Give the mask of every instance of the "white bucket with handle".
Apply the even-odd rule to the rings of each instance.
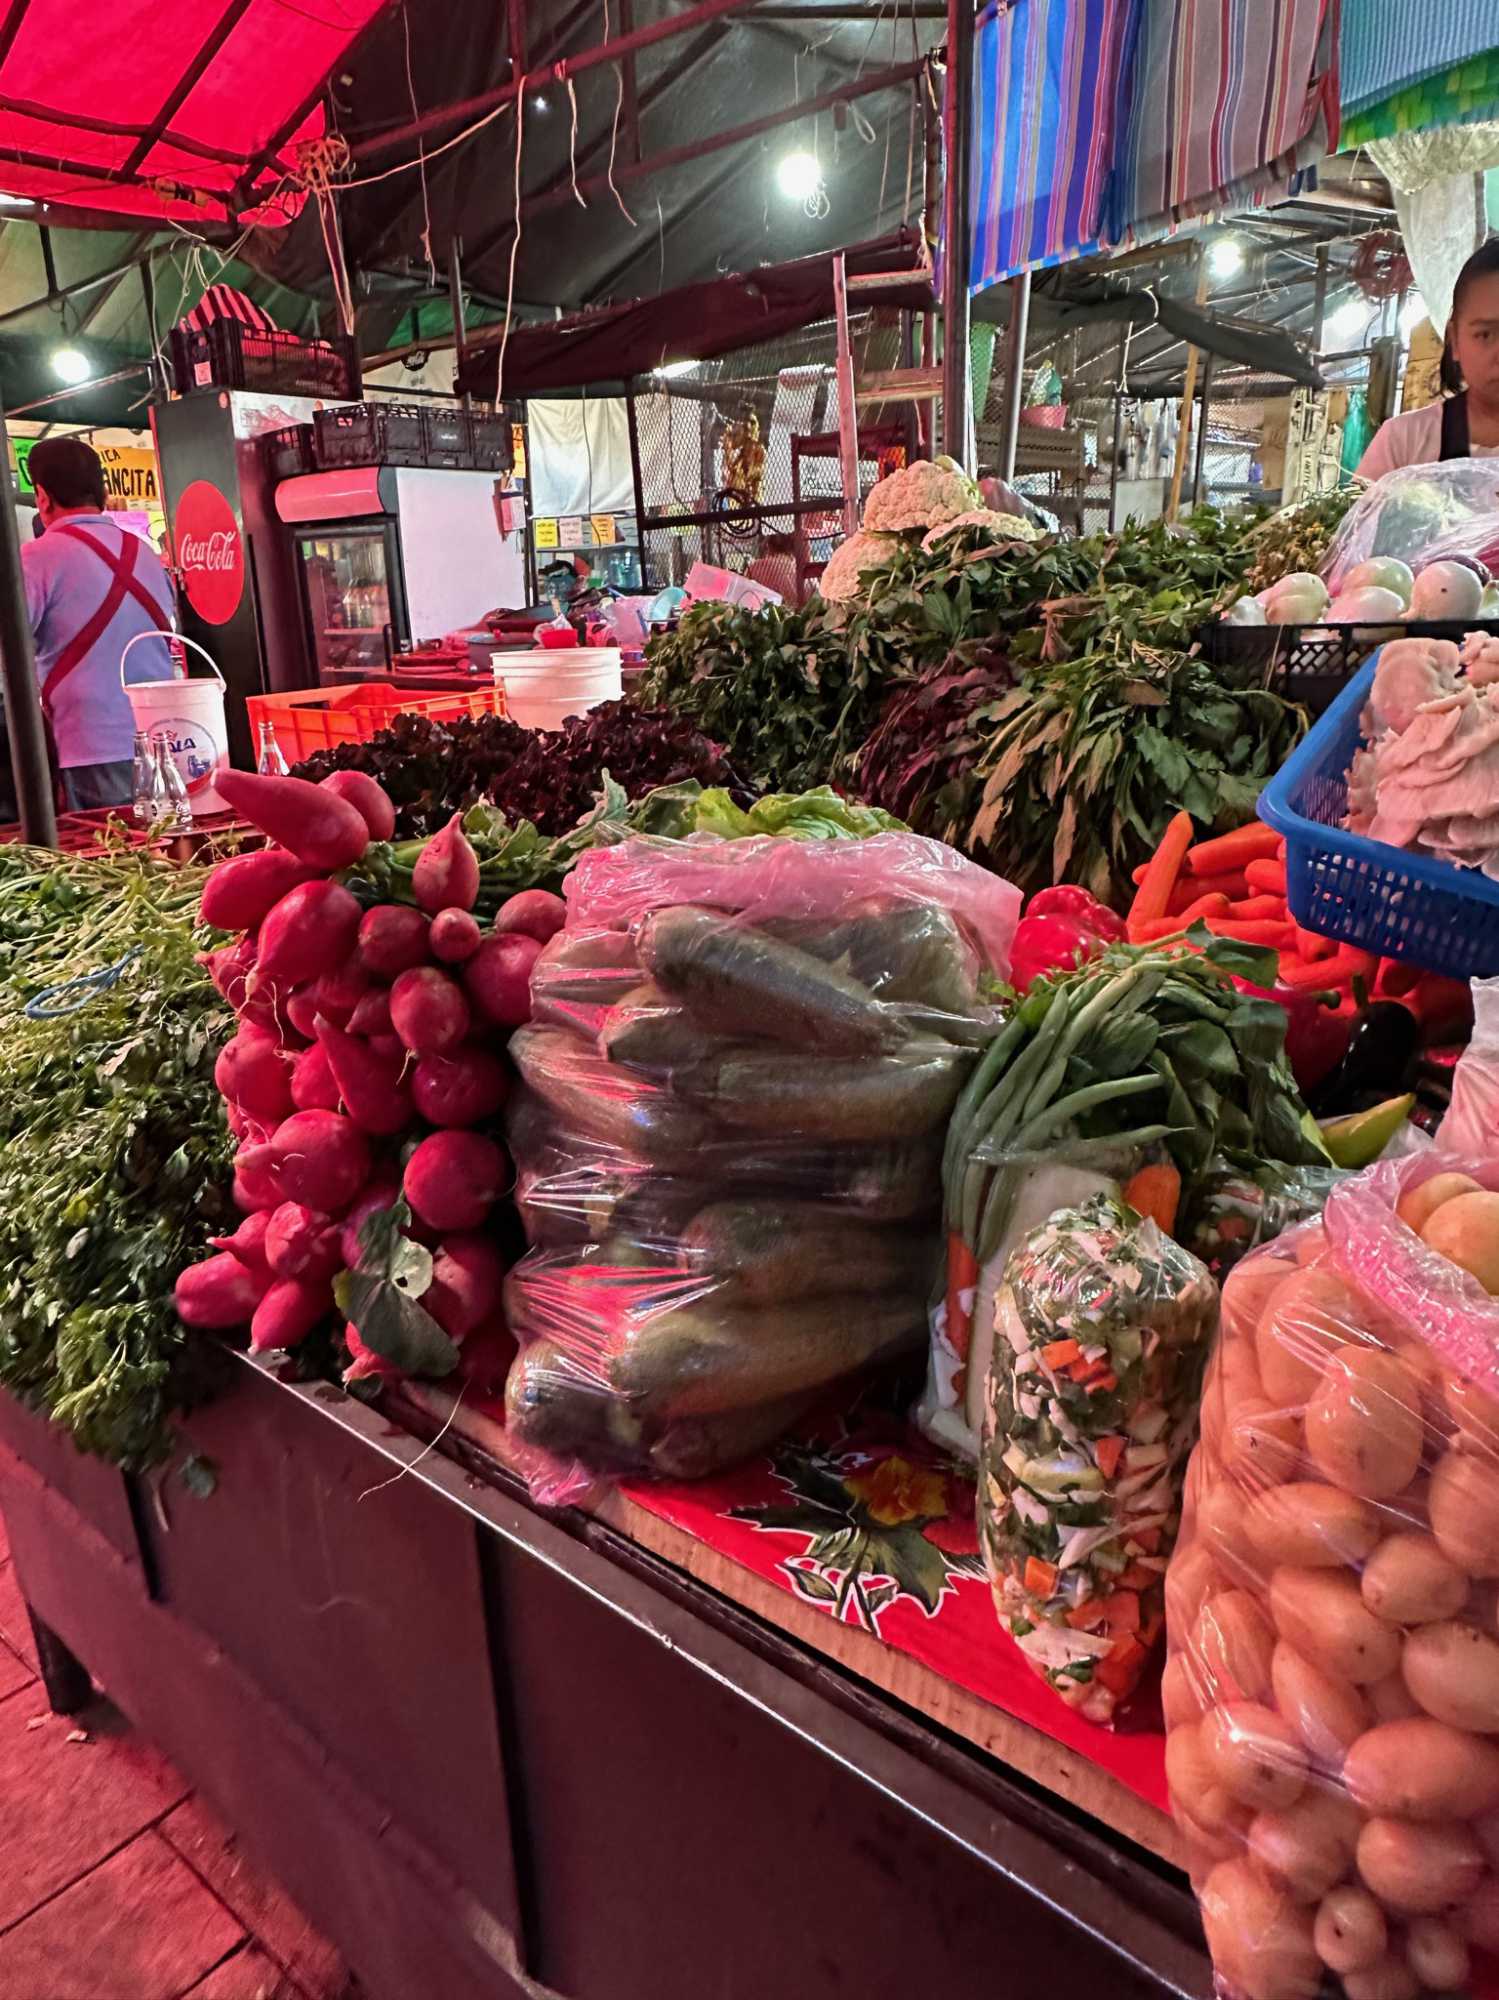
[[[142,631],[128,641],[121,654],[121,682],[131,706],[136,729],[154,740],[156,732],[163,729],[196,816],[231,810],[216,789],[217,774],[229,767],[224,681],[212,657],[200,643],[174,632]],[[125,665],[130,649],[143,640],[165,641],[171,646],[191,647],[206,661],[214,679],[193,679],[175,674],[167,679],[126,683]]]
[[[528,729],[558,730],[567,718],[583,714],[603,703],[622,697],[622,661],[619,647],[537,649],[522,653],[496,653],[495,666],[503,685],[509,717]]]

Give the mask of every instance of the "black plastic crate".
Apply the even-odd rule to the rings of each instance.
[[[299,423],[262,434],[259,442],[269,476],[277,481],[310,472],[315,469],[313,442],[314,434],[312,424]]]
[[[1238,626],[1217,622],[1202,627],[1198,634],[1202,655],[1237,685],[1265,685],[1304,706],[1314,718],[1324,713],[1377,647],[1392,635],[1443,638],[1459,644],[1470,631],[1499,635],[1499,620],[1412,621],[1381,625],[1315,626]]]
[[[346,402],[358,401],[362,393],[358,342],[350,335],[309,341],[282,331],[261,332],[232,319],[219,319],[200,329],[177,325],[171,330],[170,341],[175,387],[183,394],[210,387],[238,388],[265,392],[327,397]]]
[[[444,469],[471,468],[475,465],[474,445],[471,420],[467,413],[456,409],[423,407],[426,431],[426,465]]]
[[[474,464],[480,470],[504,473],[512,471],[514,466],[513,429],[515,418],[505,409],[494,415],[475,413],[470,415]]]
[[[371,402],[315,411],[315,457],[321,469],[372,465],[421,466],[427,463],[425,414],[420,406],[388,402]]]

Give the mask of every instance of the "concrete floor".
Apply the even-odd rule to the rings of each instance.
[[[51,1715],[37,1672],[27,1621],[0,1520],[0,2000],[357,2000],[357,1989],[334,1951],[279,1888],[240,1852],[233,1834],[104,1698],[74,1718]]]

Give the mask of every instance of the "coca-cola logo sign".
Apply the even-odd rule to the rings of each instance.
[[[244,584],[244,557],[242,537],[231,507],[222,492],[208,480],[197,480],[188,485],[179,499],[174,518],[172,543],[190,605],[205,622],[218,625],[228,623],[240,605]]]

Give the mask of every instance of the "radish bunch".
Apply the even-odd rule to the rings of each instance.
[[[371,839],[388,839],[395,820],[388,796],[364,774],[339,772],[318,786],[303,780],[228,772],[220,786],[232,805],[275,843],[219,864],[205,884],[201,921],[240,936],[205,959],[215,986],[237,1013],[236,1031],[220,1051],[215,1075],[236,1140],[234,1199],[246,1219],[176,1283],[177,1312],[192,1327],[248,1327],[255,1351],[295,1347],[334,1312],[337,1278],[361,1265],[363,1224],[404,1199],[426,1286],[403,1297],[457,1345],[459,1370],[486,1387],[499,1387],[513,1350],[500,1309],[505,1263],[490,1234],[495,1208],[511,1187],[510,1160],[484,1128],[500,1114],[511,1085],[504,1043],[530,1016],[530,965],[564,918],[562,899],[537,890],[511,898],[487,934],[471,913],[479,888],[479,862],[457,816],[427,844],[413,875],[417,908],[385,902],[365,909],[335,874],[358,863]],[[401,1370],[351,1323],[344,1333],[353,1361],[345,1379]]]

